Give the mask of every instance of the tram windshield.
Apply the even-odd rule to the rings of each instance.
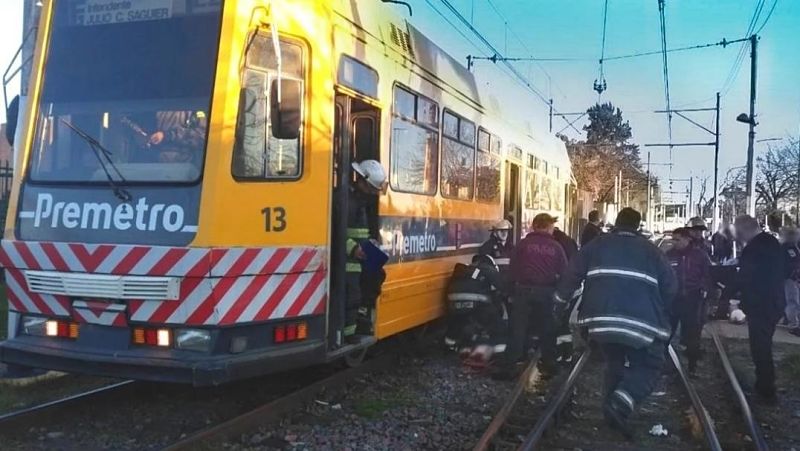
[[[117,182],[192,182],[200,177],[206,146],[207,130],[220,30],[222,0],[62,0],[55,2],[38,110],[35,139],[31,150],[30,177],[33,182],[107,182],[109,165],[114,168],[112,175]],[[106,150],[111,163],[105,163],[92,144],[93,139]]]

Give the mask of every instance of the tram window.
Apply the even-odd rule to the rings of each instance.
[[[477,183],[476,196],[478,200],[491,203],[498,202],[500,197],[500,170],[501,166],[499,157],[483,151],[479,151],[477,159]]]
[[[377,72],[373,69],[357,60],[349,56],[343,55],[340,60],[338,78],[339,83],[367,96],[374,98],[378,98],[378,82],[379,78]]]
[[[255,181],[266,180],[297,179],[301,175],[302,161],[302,124],[298,139],[278,139],[272,133],[269,107],[272,82],[278,78],[278,67],[274,44],[269,37],[259,34],[254,37],[248,49],[247,64],[244,71],[236,133],[236,140],[233,153],[232,174],[237,178]],[[303,56],[302,48],[294,43],[281,40],[281,77],[287,79],[302,80]],[[303,96],[304,85],[300,82],[300,96]]]
[[[446,111],[444,117],[444,123],[445,135],[443,139],[442,154],[442,175],[441,184],[442,196],[462,200],[472,200],[474,193],[475,151],[475,124]]]
[[[478,149],[486,152],[490,152],[491,142],[491,134],[480,128],[478,138]]]
[[[457,117],[449,113],[445,112],[443,122],[443,133],[445,136],[457,139],[459,130],[458,119]]]
[[[394,92],[394,104],[392,126],[390,157],[390,183],[394,191],[431,195],[435,194],[437,185],[439,153],[438,107],[434,102],[396,85]]]
[[[500,155],[502,151],[502,142],[498,136],[492,135],[491,138],[491,150],[490,148],[491,153],[498,155]]]

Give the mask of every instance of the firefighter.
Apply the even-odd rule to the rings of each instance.
[[[495,223],[490,230],[491,234],[490,238],[479,248],[478,254],[491,256],[502,273],[506,272],[510,263],[510,259],[513,248],[513,243],[510,235],[513,228],[512,223],[504,219]]]
[[[350,338],[357,333],[363,335],[371,335],[374,322],[374,308],[386,275],[383,269],[365,268],[367,257],[364,246],[371,245],[378,246],[378,196],[385,188],[387,180],[385,171],[379,162],[374,160],[351,163],[357,181],[349,187],[346,248],[347,252],[346,277],[347,305],[346,324],[343,335]]]
[[[665,356],[664,349],[670,337],[669,311],[677,286],[675,276],[663,253],[653,244],[638,233],[641,221],[641,213],[626,207],[618,215],[613,233],[597,237],[581,250],[559,281],[555,296],[554,316],[558,318],[563,316],[575,291],[585,281],[578,324],[588,329],[588,338],[598,343],[605,357],[605,398],[603,412],[607,423],[628,437],[633,435],[627,419],[652,391],[659,379]]]
[[[479,254],[474,256],[470,265],[456,264],[447,292],[448,316],[445,344],[450,348],[459,350],[464,358],[472,354],[478,346],[487,345],[491,347],[491,354],[481,354],[482,364],[494,353],[505,353],[507,337],[506,326],[508,317],[503,300],[505,296],[501,288],[502,280],[498,268],[491,256]]]

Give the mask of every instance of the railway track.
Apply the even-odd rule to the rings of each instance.
[[[181,440],[163,448],[164,451],[172,451],[206,449],[217,449],[213,444],[238,436],[245,432],[254,430],[261,426],[277,420],[298,407],[313,400],[316,396],[325,391],[335,390],[344,386],[349,382],[361,375],[389,367],[394,360],[391,355],[383,355],[365,362],[357,367],[338,372],[330,376],[298,389],[265,403],[247,412],[230,419],[222,423],[197,432]]]
[[[121,396],[129,395],[141,385],[131,379],[101,387],[19,410],[0,415],[0,436],[44,424],[52,417],[63,413],[83,409],[88,409],[93,403],[104,402],[109,402]]]
[[[669,440],[647,436],[638,436],[636,443],[623,443],[619,435],[609,435],[597,405],[586,405],[593,401],[600,403],[600,390],[585,387],[598,377],[596,372],[584,376],[585,368],[590,367],[591,347],[581,354],[567,376],[553,382],[549,390],[550,396],[546,406],[532,415],[531,411],[537,411],[528,404],[527,409],[518,407],[525,405],[525,387],[537,361],[533,359],[475,447],[475,451],[510,449],[522,450],[551,449],[587,449],[588,444],[592,450],[629,450],[646,448],[650,450],[671,449],[707,449],[718,451],[723,450],[713,419],[703,404],[702,397],[686,373],[675,350],[669,345],[668,354],[685,393],[691,404],[692,420],[695,430],[688,426],[688,432],[676,431],[674,425],[687,422],[680,404],[686,405],[686,401],[668,397],[669,386],[677,383],[667,381],[669,376],[663,377],[657,393],[642,406],[640,415],[648,418],[634,418],[635,425],[649,427],[650,422],[662,417],[671,421],[673,438]],[[721,362],[752,442],[752,450],[765,451],[768,447],[733,370],[722,342],[712,325],[710,330],[718,356]],[[576,430],[589,431],[584,435],[591,435],[592,439],[582,439],[571,433]],[[527,429],[523,426],[527,420]]]

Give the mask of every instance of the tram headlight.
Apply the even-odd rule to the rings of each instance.
[[[211,335],[210,331],[201,329],[177,329],[175,332],[175,344],[178,349],[193,351],[206,352],[210,351],[211,341]]]
[[[48,320],[45,318],[29,316],[24,316],[22,320],[23,324],[23,329],[24,333],[28,335],[39,336],[46,336]]]

